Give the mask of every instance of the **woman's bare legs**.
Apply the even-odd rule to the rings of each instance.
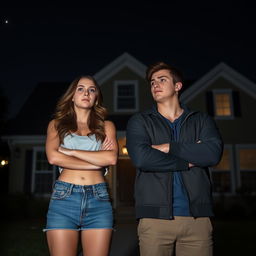
[[[77,254],[78,241],[79,237],[79,232],[74,230],[66,230],[62,229],[64,230],[48,230],[46,236],[47,236],[47,240],[50,253],[51,256],[76,256]]]
[[[109,252],[110,245],[112,232],[112,229],[89,229],[87,230],[83,230],[81,236],[83,250],[83,254],[87,256],[107,256]]]

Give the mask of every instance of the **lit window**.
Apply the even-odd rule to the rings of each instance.
[[[137,85],[137,81],[115,81],[115,98],[114,96],[115,104],[115,111],[120,112],[132,112],[137,111],[138,107]]]
[[[243,149],[239,149],[239,154],[240,170],[241,184],[241,188],[243,192],[254,193],[256,193],[256,149],[251,149],[245,148]]]
[[[220,119],[232,119],[234,118],[233,99],[233,94],[231,89],[216,89],[218,90],[213,90],[214,110],[214,114],[215,118]]]
[[[215,95],[215,99],[216,109],[215,107],[216,115],[219,116],[230,116],[231,114],[231,102],[230,95],[228,94],[220,93]]]
[[[219,193],[227,192],[231,192],[231,172],[230,174],[231,168],[231,154],[230,149],[224,149],[221,161],[220,162],[218,165],[212,167],[211,170],[212,177],[213,183],[213,191]]]

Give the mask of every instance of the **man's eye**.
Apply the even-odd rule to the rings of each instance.
[[[163,78],[159,80],[162,82],[164,82],[167,81]]]

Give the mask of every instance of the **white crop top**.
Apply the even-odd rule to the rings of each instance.
[[[100,150],[102,144],[100,140],[97,141],[96,138],[95,134],[88,136],[81,136],[73,133],[64,137],[63,144],[61,144],[61,147],[69,149],[83,150],[92,151],[96,151]],[[59,172],[60,172],[64,169],[61,167],[59,167]]]
[[[64,137],[63,143],[61,146],[65,148],[72,149],[83,150],[94,151],[98,151],[100,148],[102,143],[99,139],[97,142],[95,134],[88,136],[81,136],[73,133]]]

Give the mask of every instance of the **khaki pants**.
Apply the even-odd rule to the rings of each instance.
[[[176,217],[172,220],[168,220],[145,218],[141,219],[138,226],[138,230],[140,250],[140,256],[170,256],[174,255],[174,250],[176,256],[213,256],[212,225],[210,219],[206,217],[195,218],[191,217]]]

